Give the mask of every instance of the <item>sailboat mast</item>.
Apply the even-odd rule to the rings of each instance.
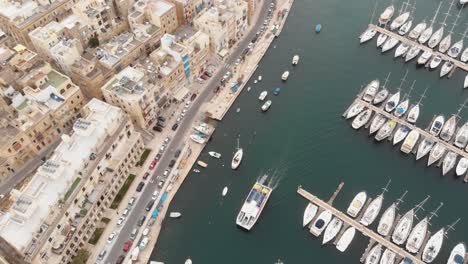
[[[378,1],[376,0],[375,3],[372,14],[370,20],[369,24],[372,24],[372,22],[374,19],[374,17],[378,3]]]
[[[408,74],[408,70],[406,70],[406,72],[404,76],[401,80],[400,86],[398,87],[398,91],[400,91],[403,85],[406,81],[406,78]]]
[[[457,223],[462,219],[460,218],[458,218],[455,222],[448,226],[445,230],[445,235],[447,235],[448,231],[453,230],[455,230],[455,228],[454,228]]]
[[[397,208],[399,204],[405,201],[403,200],[407,193],[408,193],[407,189],[398,200],[397,198],[397,203],[396,201],[395,205]]]
[[[414,211],[415,215],[417,211],[421,209],[422,210],[424,211],[424,208],[422,207],[430,198],[429,194],[425,199],[415,206]]]
[[[408,98],[409,98],[411,93],[414,88],[414,86],[416,82],[416,80],[414,80],[408,92],[405,97]]]
[[[428,221],[429,223],[431,219],[435,216],[439,217],[438,216],[437,213],[444,204],[443,203],[442,201],[437,208],[435,210],[431,212],[429,218],[428,216]]]
[[[431,20],[430,27],[432,27],[435,22],[436,19],[440,10],[442,3],[443,2],[439,2],[439,5],[434,16]]]
[[[441,23],[442,27],[445,26],[446,26],[446,21],[454,4],[454,1],[456,0],[452,0],[450,4],[449,8],[446,14],[444,15],[446,15],[443,22]]]
[[[462,9],[460,9],[458,14],[457,15],[452,27],[450,31],[449,31],[452,35],[453,33],[453,31],[457,24],[458,20],[459,20]]]
[[[423,99],[423,98],[427,97],[425,95],[427,90],[428,90],[429,87],[427,85],[423,93],[420,98],[420,99],[417,104],[422,105],[421,103]]]
[[[388,192],[388,188],[391,182],[391,179],[389,179],[389,180],[384,188],[382,188],[382,192],[381,195],[382,195],[386,192]]]
[[[383,85],[383,88],[386,89],[386,86],[390,76],[391,76],[391,72],[389,72],[387,76]]]

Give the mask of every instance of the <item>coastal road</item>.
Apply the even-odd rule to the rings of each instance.
[[[182,143],[186,140],[186,134],[190,130],[194,120],[197,116],[202,105],[206,102],[210,101],[215,94],[213,91],[219,84],[223,76],[229,69],[223,67],[211,77],[205,85],[205,89],[199,94],[185,115],[167,148],[166,152],[162,156],[154,171],[153,176],[158,175],[162,175],[165,169],[167,169],[170,161],[174,156],[177,149],[182,147]],[[122,247],[127,240],[129,240],[130,234],[133,228],[137,227],[137,222],[141,215],[146,215],[150,214],[144,209],[151,199],[152,194],[157,188],[157,181],[152,182],[148,181],[144,189],[141,193],[140,199],[134,204],[133,208],[128,216],[126,221],[121,228],[120,232],[112,245],[111,249],[107,250],[107,257],[103,263],[115,263],[118,257],[123,254]],[[264,19],[266,18],[271,0],[264,0],[258,18],[257,22],[237,45],[237,47],[227,58],[225,62],[228,65],[233,65],[237,59],[255,36],[256,32],[260,30]],[[170,129],[173,124],[169,124],[166,129]],[[152,247],[149,247],[145,250],[152,250]],[[154,245],[154,240],[150,242]],[[108,239],[104,237],[100,239]]]

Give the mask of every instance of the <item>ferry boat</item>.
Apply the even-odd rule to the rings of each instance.
[[[383,253],[382,256],[380,263],[381,264],[394,264],[395,262],[396,257],[396,253],[387,248]]]
[[[411,130],[410,128],[404,125],[400,125],[393,137],[393,145],[395,145],[399,143],[404,140]]]
[[[335,238],[341,229],[343,225],[343,221],[336,217],[334,217],[328,225],[325,230],[323,238],[322,245],[323,245]]]
[[[398,105],[395,109],[394,115],[397,117],[401,117],[405,114],[408,109],[409,105],[409,101],[410,100],[406,99]]]
[[[444,77],[446,75],[454,68],[454,64],[450,61],[448,61],[444,63],[441,69],[440,74],[440,78]]]
[[[385,124],[383,126],[378,132],[375,138],[377,141],[381,141],[389,136],[394,130],[396,126],[396,124],[392,119]]]
[[[413,22],[414,21],[410,20],[408,21],[402,25],[398,31],[398,34],[402,36],[406,35],[411,29]]]
[[[312,220],[315,216],[318,210],[318,208],[315,204],[309,203],[306,208],[304,212],[303,219],[303,227],[307,226]]]
[[[363,96],[363,100],[367,102],[372,102],[372,101],[375,97],[378,91],[380,83],[378,79],[372,81],[366,86],[364,95]]]
[[[272,103],[272,102],[273,101],[269,100],[267,101],[263,104],[261,108],[262,112],[266,112],[270,107]]]
[[[299,55],[294,55],[292,61],[292,65],[297,65],[299,61],[300,58]]]
[[[445,175],[451,170],[455,167],[456,161],[458,155],[455,152],[449,151],[446,155],[443,160],[442,167],[442,175]]]
[[[365,226],[368,226],[372,224],[378,215],[381,209],[383,200],[383,194],[377,196],[368,206],[364,212],[362,218],[360,219],[360,223]]]
[[[406,248],[408,252],[415,254],[418,252],[421,247],[427,232],[428,228],[428,218],[426,217],[422,220],[414,227],[409,236],[406,244]]]
[[[401,147],[401,151],[406,154],[408,154],[412,151],[420,136],[420,133],[416,130],[412,130],[405,139]]]
[[[262,91],[264,92],[261,92],[258,99],[261,101],[265,101],[264,100],[268,94],[268,92],[266,91]]]
[[[466,248],[465,244],[463,243],[459,243],[453,248],[447,262],[447,264],[462,264],[465,262]]]
[[[355,116],[356,116],[364,110],[365,106],[366,105],[359,103],[361,102],[358,102],[356,103],[350,107],[349,111],[347,112],[346,119],[349,119]]]
[[[433,55],[431,51],[429,50],[424,51],[423,53],[418,59],[417,63],[421,65],[423,65],[427,63],[432,56]]]
[[[382,47],[382,53],[384,53],[392,49],[400,42],[399,40],[395,38],[389,37],[389,38],[384,44]]]
[[[460,148],[465,148],[468,142],[468,122],[466,122],[458,131],[455,137],[455,140],[454,145]]]
[[[420,54],[421,50],[419,47],[415,46],[413,48],[412,46],[406,55],[405,58],[405,62],[407,62],[415,58]]]
[[[379,23],[382,25],[387,24],[393,16],[394,14],[395,9],[393,5],[389,5],[380,16],[379,19]]]
[[[419,104],[415,104],[410,110],[407,117],[407,121],[410,123],[415,124],[419,116],[420,111],[420,107]]]
[[[442,61],[442,57],[441,59],[440,55],[437,55],[433,57],[430,63],[430,68],[433,69],[437,68],[441,63]]]
[[[443,36],[444,30],[444,28],[442,27],[435,32],[434,33],[429,40],[428,45],[430,48],[434,49],[441,41]]]
[[[422,32],[427,28],[427,25],[424,20],[423,22],[422,22],[418,24],[409,32],[408,36],[409,38],[414,40],[418,39]]]
[[[434,145],[434,141],[428,138],[426,138],[419,144],[418,149],[416,156],[416,160],[418,160],[428,154],[431,150]]]
[[[403,245],[407,239],[409,235],[412,228],[414,216],[414,209],[411,209],[399,220],[393,232],[392,236],[392,240],[395,244],[399,245]]]
[[[365,262],[365,264],[378,264],[379,262],[379,260],[382,254],[382,245],[377,243],[370,251],[367,256]]]
[[[446,147],[440,142],[439,141],[431,151],[429,155],[429,157],[427,165],[428,166],[432,165],[432,164],[441,159],[441,158],[444,154],[446,150]]]
[[[237,141],[237,150],[233,157],[231,164],[231,168],[234,170],[236,170],[239,166],[242,160],[243,156],[243,149],[239,147],[239,138]]]
[[[355,235],[356,231],[357,230],[353,227],[349,227],[342,235],[338,241],[336,245],[336,248],[341,252],[347,251],[346,250],[352,241]]]
[[[406,12],[400,15],[394,20],[392,22],[390,26],[390,30],[394,30],[401,27],[409,18],[410,16],[410,12]]]
[[[406,52],[410,49],[410,45],[409,45],[406,43],[401,43],[397,48],[395,51],[395,53],[394,57],[396,58],[401,56],[405,54],[406,54]]]
[[[442,129],[440,133],[440,138],[444,140],[444,141],[448,141],[451,139],[455,132],[457,120],[455,115],[453,115],[453,116],[449,118],[442,128]]]
[[[383,102],[387,97],[389,93],[390,92],[386,89],[382,89],[382,90],[378,92],[373,101],[373,104],[376,105],[377,105]]]
[[[378,36],[377,41],[377,47],[381,47],[384,44],[388,37],[388,35],[382,33]]]
[[[433,28],[434,27],[430,26],[424,30],[421,34],[418,40],[419,43],[421,44],[425,44],[431,37],[433,33]]]
[[[369,109],[368,109],[363,112],[362,112],[354,119],[352,123],[352,127],[357,130],[367,123],[370,119],[373,111]]]
[[[384,125],[387,120],[387,119],[384,115],[380,114],[377,114],[372,121],[370,127],[369,131],[369,135],[373,134],[374,133],[380,129]]]
[[[370,40],[375,36],[377,32],[373,29],[370,29],[370,28],[366,30],[360,37],[360,42],[361,44],[366,42]]]
[[[398,90],[398,92],[392,95],[389,99],[385,106],[385,111],[390,112],[391,112],[395,109],[399,102],[400,98],[400,93]]]
[[[394,203],[388,207],[383,214],[380,220],[377,228],[377,232],[381,235],[385,237],[388,235],[392,227],[395,220],[396,214],[396,203]]]
[[[286,71],[282,74],[281,78],[284,82],[285,81],[288,79],[290,73],[288,72],[290,71]]]
[[[461,176],[465,174],[466,174],[468,167],[468,159],[463,157],[459,160],[459,161],[456,168],[456,174],[457,176]]]
[[[443,53],[447,52],[451,45],[451,34],[449,34],[443,38],[439,45],[439,52]]]
[[[221,158],[221,154],[213,151],[211,151],[207,153],[210,155],[210,156],[218,159]]]
[[[460,40],[454,44],[452,46],[448,51],[447,55],[453,58],[457,58],[460,54],[462,50],[464,43],[463,39]]]
[[[313,235],[318,236],[316,237],[320,236],[329,223],[332,217],[332,213],[330,211],[326,210],[319,214],[318,216],[311,226],[310,231]]]
[[[267,176],[265,175],[258,181],[254,184],[247,197],[236,219],[236,224],[244,229],[249,230],[254,226],[261,214],[271,194],[272,190],[269,186],[264,185],[263,183]]]
[[[430,237],[424,248],[422,256],[422,260],[427,263],[431,263],[438,255],[442,246],[444,238],[445,232],[444,228],[440,229],[440,230]]]
[[[443,115],[440,115],[436,117],[431,125],[429,132],[431,134],[435,136],[438,136],[440,133],[445,122],[445,119]]]
[[[355,196],[350,204],[347,209],[347,214],[352,217],[355,218],[359,213],[362,209],[365,204],[366,200],[367,200],[367,196],[366,192],[362,191],[363,192],[360,192]]]
[[[228,187],[226,186],[225,186],[222,191],[222,196],[225,197],[226,196],[228,191]]]

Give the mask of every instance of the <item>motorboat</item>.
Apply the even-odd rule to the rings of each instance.
[[[188,259],[183,263],[188,264],[192,264],[192,260],[190,258]]]
[[[337,242],[336,247],[340,252],[344,252],[348,247],[352,241],[355,235],[356,231],[357,230],[353,227],[349,227],[349,228],[345,230],[345,231]]]
[[[428,166],[432,165],[432,164],[441,159],[444,154],[446,150],[446,148],[443,143],[439,142],[438,142],[431,151],[429,155],[429,157],[427,165]]]
[[[399,42],[399,40],[395,38],[389,37],[389,38],[384,44],[382,47],[382,53],[384,53],[389,50],[393,49]]]
[[[375,36],[377,32],[373,29],[370,28],[366,30],[360,37],[360,42],[361,44],[366,42],[370,40]]]
[[[414,215],[414,209],[411,209],[399,220],[393,232],[392,236],[392,240],[395,244],[399,245],[403,245],[407,239],[409,235],[413,225]]]
[[[218,159],[221,158],[221,154],[213,151],[211,151],[207,153],[210,155],[210,156]]]
[[[179,212],[172,212],[169,214],[170,218],[179,218],[183,215]]]
[[[431,37],[433,33],[433,28],[434,27],[430,26],[424,30],[421,34],[418,39],[418,42],[421,44],[425,44]]]
[[[460,148],[465,148],[468,142],[468,122],[466,122],[458,131],[455,137],[454,145]]]
[[[408,109],[409,105],[409,100],[407,99],[405,100],[399,104],[398,105],[395,109],[394,114],[397,117],[401,117],[405,114]]]
[[[300,58],[299,55],[294,55],[292,61],[292,65],[297,65],[299,61]]]
[[[411,130],[410,128],[404,125],[401,125],[397,130],[394,136],[393,137],[393,145],[395,145],[399,143],[404,140]]]
[[[352,105],[346,115],[346,119],[349,119],[355,116],[356,116],[364,110],[365,106],[365,105],[359,102],[357,102],[353,105]]]
[[[387,119],[384,115],[380,114],[377,114],[372,121],[370,127],[369,131],[369,135],[373,134],[374,133],[380,129],[384,125],[387,120]]]
[[[380,262],[380,264],[394,264],[395,262],[396,257],[396,253],[387,248],[386,248],[383,253]]]
[[[347,214],[352,217],[355,218],[359,213],[361,211],[365,204],[367,199],[367,195],[366,192],[362,191],[363,192],[360,192],[355,196],[350,204],[347,209]]]
[[[428,217],[425,217],[414,227],[409,236],[406,245],[406,250],[411,253],[416,254],[420,249],[424,241],[428,229],[429,221]]]
[[[264,91],[260,93],[259,98],[260,101],[264,101],[264,100],[268,94],[268,92],[266,91]]]
[[[416,130],[412,130],[405,139],[401,147],[401,151],[404,153],[408,154],[412,151],[420,136],[420,133]]]
[[[200,160],[198,161],[197,162],[197,163],[200,167],[204,168],[208,167],[208,164],[205,162]]]
[[[271,106],[272,102],[273,101],[269,100],[267,101],[261,106],[261,110],[264,112],[266,112]]]
[[[420,107],[419,103],[415,105],[409,110],[407,118],[406,118],[408,122],[413,124],[416,123],[417,120],[419,116],[420,111]]]
[[[456,161],[458,155],[455,152],[449,151],[444,158],[442,166],[442,175],[445,175],[451,170],[455,167]]]
[[[365,260],[365,264],[378,264],[381,256],[382,254],[382,245],[378,243],[370,250]]]
[[[290,73],[288,72],[290,71],[286,71],[282,74],[281,78],[284,82],[285,81],[288,79]]]
[[[464,88],[468,88],[468,74],[465,78],[464,83]]]
[[[435,32],[434,33],[431,37],[428,42],[428,46],[433,49],[441,42],[443,36],[444,30],[444,28],[442,27]]]
[[[239,166],[242,160],[243,156],[243,149],[239,147],[239,138],[237,141],[237,150],[233,157],[231,164],[231,168],[234,170],[236,170]]]
[[[222,196],[225,197],[226,196],[228,191],[228,187],[226,186],[225,186],[222,191]]]
[[[460,58],[461,61],[465,63],[468,62],[468,48],[466,48],[463,52]]]
[[[262,76],[260,75],[259,74],[258,79],[259,82],[262,81]]]
[[[441,63],[442,62],[442,58],[438,55],[437,55],[433,57],[430,63],[430,68],[433,69],[437,68]]]
[[[197,169],[194,169],[193,172],[198,173],[202,172],[201,171]]]
[[[388,37],[388,35],[382,33],[378,36],[377,41],[377,47],[381,47],[384,44]]]
[[[393,5],[389,5],[380,16],[379,19],[379,23],[382,25],[387,24],[393,16],[394,14],[395,9]]]
[[[465,175],[467,171],[468,167],[468,159],[463,157],[459,160],[459,161],[456,168],[456,175],[459,176]]]
[[[316,236],[320,236],[331,220],[332,216],[332,214],[330,211],[326,210],[325,210],[321,213],[320,213],[312,225],[310,229],[310,232]]]
[[[364,226],[368,226],[372,224],[378,215],[381,209],[383,201],[383,196],[382,194],[378,196],[373,200],[371,202],[365,210],[362,217],[359,222]]]
[[[388,121],[388,122],[384,124],[380,130],[378,132],[375,138],[377,141],[381,141],[389,136],[394,130],[396,126],[396,125],[395,121],[391,120]]]
[[[431,134],[435,136],[438,136],[440,133],[444,125],[445,121],[445,119],[443,115],[440,115],[436,117],[431,125],[429,132]]]
[[[451,46],[451,34],[449,34],[443,38],[439,45],[439,52],[444,53],[448,51]]]
[[[425,51],[424,51],[422,55],[419,57],[417,62],[419,65],[423,65],[427,63],[432,56],[432,52],[428,50],[427,50]]]
[[[402,36],[407,34],[411,29],[413,22],[414,21],[410,20],[408,21],[402,25],[398,31],[398,34]]]
[[[457,58],[460,54],[462,50],[464,42],[463,39],[459,40],[459,41],[452,45],[452,47],[448,50],[447,55],[453,58]]]
[[[440,133],[440,138],[444,140],[444,141],[448,141],[453,138],[454,132],[455,134],[457,120],[455,115],[453,115],[453,116],[449,118],[442,128],[441,132]]]
[[[380,220],[377,228],[377,232],[381,235],[385,237],[389,234],[395,220],[396,214],[396,204],[394,203],[388,207],[384,212]]]
[[[405,58],[405,62],[407,62],[415,58],[420,54],[421,50],[419,47],[415,46],[413,47],[411,47],[409,51],[406,54]]]
[[[427,25],[424,21],[418,24],[409,32],[408,36],[409,38],[414,40],[418,39],[422,32],[426,29]]]
[[[380,83],[377,79],[372,81],[365,87],[365,91],[363,96],[363,100],[368,102],[372,102],[372,101],[375,97],[378,91]]]
[[[249,192],[236,218],[236,224],[240,227],[244,228],[245,230],[250,231],[256,223],[260,217],[262,212],[272,193],[273,189],[267,185],[263,184],[266,180],[267,182],[268,175],[263,175],[257,180]]]
[[[440,72],[440,78],[444,77],[446,75],[454,68],[454,64],[450,61],[446,61],[443,65]]]
[[[468,4],[468,0],[461,0],[459,1],[462,6],[463,7],[467,2]]]
[[[387,97],[389,93],[390,92],[386,89],[383,89],[379,91],[375,97],[373,101],[373,104],[376,105],[382,103]]]
[[[394,57],[396,58],[401,56],[405,54],[409,50],[410,46],[406,43],[401,43],[397,48],[395,51],[395,53]]]
[[[318,210],[318,206],[312,203],[309,203],[306,208],[304,212],[303,219],[303,227],[307,226],[312,220],[315,216]]]
[[[336,217],[334,217],[329,224],[326,229],[325,229],[323,238],[322,245],[327,243],[336,237],[343,225],[343,221]]]
[[[427,263],[431,263],[438,255],[442,246],[444,238],[445,232],[444,228],[440,229],[440,230],[430,237],[424,248],[422,256],[422,260]]]
[[[394,30],[399,28],[408,20],[410,16],[410,12],[405,12],[394,19],[390,25],[390,30]]]
[[[428,154],[431,150],[434,145],[434,141],[433,141],[428,138],[426,138],[419,144],[418,149],[416,156],[416,160],[418,160]]]
[[[385,111],[390,112],[391,112],[395,109],[399,102],[400,98],[400,91],[398,91],[398,92],[392,95],[387,102],[385,106]]]
[[[352,123],[352,127],[357,130],[367,123],[370,119],[373,111],[369,109],[366,109],[366,110],[362,112],[354,119]]]
[[[282,89],[278,88],[275,88],[274,91],[274,95],[276,96],[280,94],[280,90]]]
[[[191,134],[190,137],[190,139],[199,144],[203,144],[206,143],[206,138],[203,137],[198,134]]]
[[[461,264],[465,263],[466,249],[466,247],[464,243],[459,243],[453,248],[447,262],[447,264]]]
[[[318,33],[320,33],[322,28],[322,25],[321,24],[317,24],[315,28],[315,32]]]

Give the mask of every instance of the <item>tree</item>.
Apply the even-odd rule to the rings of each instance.
[[[92,48],[99,46],[99,40],[97,34],[96,34],[90,38],[88,42],[88,45]]]
[[[72,260],[72,264],[85,264],[87,261],[90,255],[90,254],[87,250],[83,249],[80,249],[77,253],[77,254]]]

